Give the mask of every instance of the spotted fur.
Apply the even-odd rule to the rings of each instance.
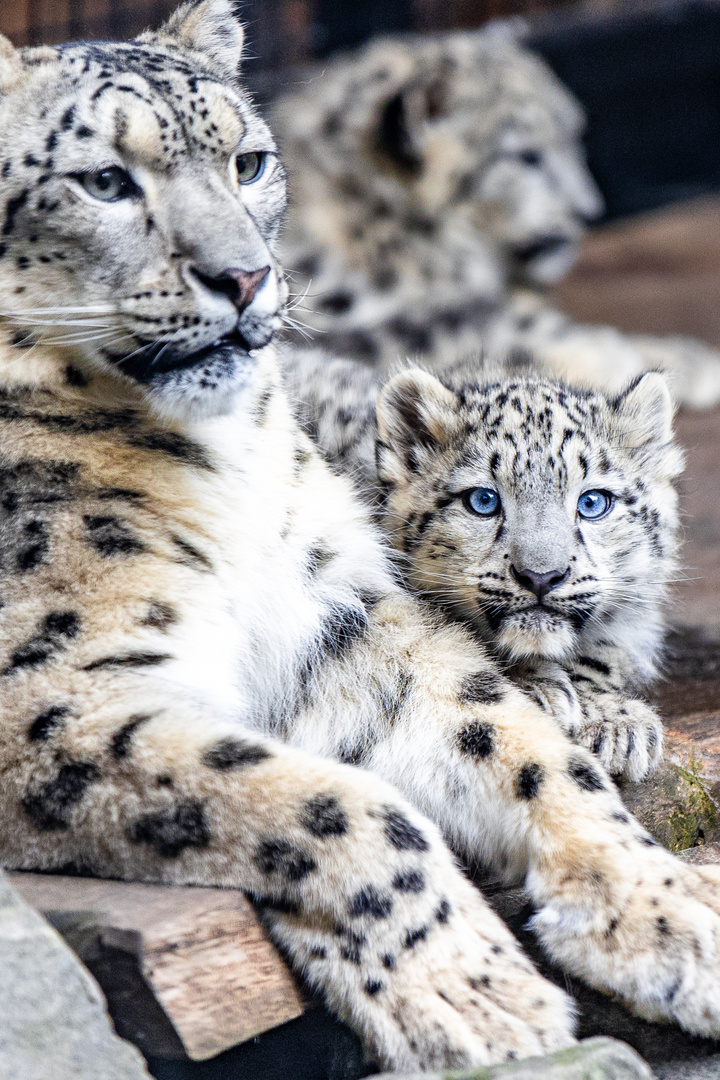
[[[512,678],[557,718],[567,733],[596,753],[611,772],[640,780],[659,763],[662,749],[662,725],[652,709],[638,696],[656,676],[667,620],[668,588],[677,568],[679,522],[674,481],[683,463],[671,433],[672,406],[661,375],[648,373],[615,397],[526,374],[509,378],[487,366],[482,377],[472,363],[441,381],[426,371],[407,368],[382,387],[350,361],[332,361],[308,352],[304,370],[318,364],[317,393],[295,408],[329,461],[351,475],[401,555],[407,581],[422,595],[471,624]],[[596,522],[583,521],[577,511],[578,497],[591,489],[609,491],[615,500],[610,515]],[[473,513],[466,496],[478,486],[498,492],[501,511],[484,519]],[[492,702],[498,689],[484,674],[466,686],[467,699]],[[527,568],[560,580],[544,598],[534,594],[522,572]],[[477,736],[478,753],[486,742]]]
[[[603,770],[501,672],[476,639],[402,590],[373,524],[345,478],[333,475],[290,415],[271,346],[261,344],[280,316],[282,277],[271,251],[282,200],[282,175],[272,159],[250,194],[229,169],[235,149],[273,151],[269,136],[236,82],[241,31],[226,0],[184,6],[160,32],[127,44],[0,52],[0,154],[14,165],[3,194],[13,259],[0,260],[0,294],[8,305],[0,348],[0,713],[0,850],[7,866],[55,869],[73,864],[100,875],[243,888],[294,966],[360,1034],[369,1053],[385,1066],[407,1070],[484,1063],[531,1055],[572,1041],[571,1011],[564,993],[542,979],[458,868],[443,841],[526,882],[537,907],[537,933],[556,959],[647,1013],[660,1013],[704,1034],[720,1034],[720,884],[710,871],[678,865],[629,819]],[[142,293],[147,318],[168,318],[177,304],[205,327],[195,340],[182,331],[165,354],[122,338],[104,355],[95,342],[47,339],[48,310],[103,304],[128,337],[140,332],[127,298]],[[110,161],[127,170],[137,188],[116,203],[90,202],[78,189],[77,169],[103,170]],[[22,331],[39,339],[31,351],[14,339],[21,306],[9,307],[19,280],[46,314],[22,308]],[[53,248],[65,254],[75,273],[66,277],[33,255]],[[170,275],[184,282],[183,297],[162,296]],[[248,290],[269,257],[265,288]],[[161,116],[180,134],[163,143]],[[368,769],[341,764],[338,758],[357,754]],[[35,543],[43,549],[18,564],[18,553]],[[59,205],[36,212],[43,196]]]
[[[298,87],[279,100],[274,117],[289,168],[292,198],[282,254],[300,298],[299,321],[319,333],[318,344],[336,356],[346,356],[374,368],[385,378],[400,359],[413,358],[441,373],[481,346],[496,364],[506,364],[519,349],[530,354],[551,374],[618,392],[632,378],[651,367],[667,371],[675,399],[702,408],[720,400],[720,357],[716,350],[690,339],[624,335],[610,328],[579,325],[551,306],[539,290],[562,276],[573,264],[586,219],[598,214],[602,201],[585,164],[580,137],[584,119],[578,104],[542,60],[507,33],[491,30],[382,40],[305,73]]]

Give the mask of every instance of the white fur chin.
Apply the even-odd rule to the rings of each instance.
[[[498,638],[499,647],[514,660],[521,660],[539,656],[549,659],[560,660],[567,656],[575,646],[575,634],[567,621],[551,614],[535,613],[522,613],[506,620],[502,625]]]

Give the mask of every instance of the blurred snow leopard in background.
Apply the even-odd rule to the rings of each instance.
[[[543,61],[521,44],[511,26],[498,25],[478,31],[376,41],[349,56],[323,62],[277,102],[272,120],[290,176],[290,213],[281,253],[299,299],[297,314],[330,354],[350,357],[388,374],[399,359],[411,357],[439,372],[481,348],[498,364],[518,349],[530,352],[545,372],[617,392],[644,369],[664,369],[677,402],[704,408],[720,400],[720,353],[690,338],[627,335],[608,327],[576,324],[546,300],[542,291],[572,267],[587,221],[600,215],[603,202],[586,165],[581,139],[585,119],[579,104]]]

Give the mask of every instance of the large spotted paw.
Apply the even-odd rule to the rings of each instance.
[[[623,903],[601,925],[596,918],[584,922],[578,910],[551,904],[535,917],[535,926],[552,955],[595,986],[621,995],[634,1012],[647,1019],[674,1021],[691,1033],[720,1039],[720,868],[685,866],[660,847],[646,847],[642,853],[635,850],[632,856],[632,882]]]
[[[426,908],[411,891],[420,882],[418,871],[405,871],[402,882],[407,902],[397,898],[391,916],[373,890],[364,892],[366,915],[353,920],[353,926],[335,926],[331,936],[320,943],[317,928],[304,930],[293,916],[273,914],[272,935],[299,962],[311,983],[323,991],[330,1008],[349,1022],[363,1038],[367,1053],[383,1067],[398,1072],[478,1066],[533,1056],[570,1045],[573,1041],[573,1005],[565,993],[540,975],[503,924],[469,883],[459,879],[454,867],[448,865],[444,893],[430,897]]]
[[[502,923],[488,910],[470,898],[466,905],[456,903],[447,913],[446,921],[427,936],[421,928],[409,928],[394,958],[392,974],[385,970],[382,960],[370,986],[383,985],[372,1001],[377,1011],[373,1019],[379,1046],[388,1048],[395,1068],[424,1070],[483,1065],[534,1056],[572,1044],[573,1008],[565,993],[539,975]]]
[[[644,702],[607,693],[596,693],[591,701],[583,701],[584,722],[581,728],[572,735],[573,739],[593,752],[611,775],[621,776],[634,781],[641,780],[651,774],[658,766],[662,757],[663,739],[662,722],[653,709]]]

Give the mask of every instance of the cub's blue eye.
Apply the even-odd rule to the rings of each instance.
[[[612,508],[614,504],[614,497],[610,492],[599,490],[593,490],[585,492],[581,495],[578,501],[577,508],[579,515],[583,518],[591,520],[596,520],[605,516]]]
[[[466,508],[474,514],[485,517],[494,516],[499,512],[501,506],[499,494],[493,489],[482,487],[478,487],[465,492],[463,496],[463,502]]]

